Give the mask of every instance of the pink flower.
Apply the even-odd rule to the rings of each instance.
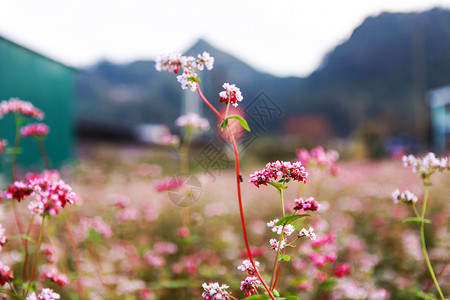
[[[315,240],[311,242],[311,246],[314,247],[320,247],[326,244],[333,244],[336,239],[336,235],[334,234],[328,234],[330,235],[326,235],[319,237]]]
[[[313,252],[308,255],[309,258],[313,263],[316,267],[322,267],[327,261],[326,257],[317,253]]]
[[[184,185],[184,178],[174,178],[170,177],[163,180],[159,181],[155,183],[155,188],[157,191],[158,192],[162,192],[175,189],[179,189],[183,187]]]
[[[261,283],[258,278],[259,277],[253,276],[249,276],[243,281],[241,281],[241,285],[240,289],[245,292],[244,293],[246,297],[250,297],[253,293],[256,293],[258,285],[262,284]]]
[[[151,251],[148,251],[144,256],[145,261],[151,266],[157,268],[158,268],[164,265],[166,260],[155,253]]]
[[[238,102],[242,101],[243,99],[242,93],[241,93],[240,89],[235,86],[235,84],[224,83],[222,87],[226,90],[219,93],[220,98],[220,102],[230,103],[235,107],[239,106],[238,105],[237,101]]]
[[[399,189],[397,189],[392,193],[392,197],[393,199],[395,204],[398,204],[400,201],[405,203],[408,204],[413,204],[417,202],[418,198],[413,193],[408,190],[406,190],[402,192],[401,193]]]
[[[320,208],[320,204],[313,198],[315,197],[310,197],[306,199],[301,198],[293,200],[296,205],[294,208],[294,210],[314,211],[318,211]]]
[[[214,283],[208,283],[210,284],[203,283],[202,286],[204,290],[203,294],[202,292],[202,297],[206,300],[227,300],[231,299],[229,293],[225,290],[229,288],[229,286],[225,284],[219,285],[220,284],[216,282]]]
[[[17,98],[12,98],[9,100],[5,100],[1,102],[0,103],[0,118],[2,118],[4,114],[5,115],[12,112],[19,113],[25,116],[30,117],[37,118],[35,119],[42,120],[44,117],[44,113],[40,110],[33,106],[32,102],[23,101]]]
[[[316,146],[318,147],[314,148],[309,152],[305,149],[300,149],[296,151],[297,156],[297,160],[302,162],[305,165],[316,165],[320,167],[326,167],[330,173],[330,174],[335,175],[339,172],[340,168],[336,165],[336,161],[339,159],[339,155],[337,151],[331,149],[326,151],[320,146]]]
[[[0,261],[0,286],[2,286],[8,281],[12,281],[14,278],[13,273],[10,267],[4,264]]]
[[[292,179],[292,180],[301,182],[305,183],[308,176],[308,174],[305,169],[301,162],[295,162],[295,163],[280,161],[275,161],[277,162],[268,163],[265,169],[257,171],[250,176],[249,182],[254,184],[257,187],[262,184],[263,185],[267,185],[267,183],[276,181],[279,177],[279,182],[287,182]]]
[[[55,249],[50,245],[42,245],[41,247],[41,251],[42,251],[44,256],[47,260],[48,262],[52,264],[56,263],[58,259],[56,253]]]
[[[3,151],[3,149],[7,144],[7,140],[3,139],[4,140],[0,140],[0,155]]]
[[[155,251],[160,254],[172,254],[176,253],[178,249],[177,245],[173,243],[160,241],[155,243],[154,248]]]
[[[39,295],[36,295],[34,292],[29,295],[26,299],[27,300],[53,300],[60,299],[60,295],[56,293],[51,289],[47,288],[44,288]]]
[[[345,263],[340,263],[334,270],[334,272],[333,272],[336,277],[341,278],[347,275],[349,275],[351,274],[353,270],[352,267]]]
[[[180,237],[185,238],[189,236],[190,234],[190,232],[188,228],[184,226],[177,228],[177,232]]]
[[[21,181],[15,181],[14,183],[10,185],[8,189],[5,193],[5,197],[8,199],[14,199],[18,201],[19,202],[25,198],[26,197],[30,196],[33,192],[33,187],[32,187],[25,183]]]
[[[32,124],[22,127],[20,130],[21,135],[25,137],[31,136],[33,135],[42,137],[48,135],[49,131],[49,126],[43,123],[34,123],[36,124]]]
[[[47,279],[54,282],[60,286],[62,287],[68,284],[69,282],[67,276],[59,272],[56,268],[52,267],[44,267],[39,278],[40,280],[44,280]]]

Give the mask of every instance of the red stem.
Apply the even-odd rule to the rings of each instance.
[[[237,184],[238,200],[242,227],[244,239],[249,259],[252,264],[254,270],[262,284],[268,293],[272,300],[275,300],[274,296],[260,274],[255,264],[250,248],[247,236],[242,201],[240,185],[241,183],[240,179],[239,164],[239,159],[237,147],[236,142],[234,136],[230,129],[229,132],[230,136],[233,146],[235,160],[236,180]],[[200,96],[203,100],[216,114],[221,120],[224,120],[223,116],[217,111],[205,97],[201,91],[199,86],[197,84],[197,89]]]
[[[278,266],[278,268],[275,279],[273,285],[273,289],[275,289],[279,276],[281,268],[281,265],[283,260],[281,260]],[[283,249],[283,256],[286,252],[286,249]]]

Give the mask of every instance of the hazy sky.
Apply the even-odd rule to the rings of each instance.
[[[191,46],[198,38],[203,37],[215,46],[232,54],[248,63],[256,69],[282,76],[294,75],[299,76],[307,75],[317,67],[326,53],[350,36],[352,30],[368,16],[375,16],[384,11],[399,12],[422,11],[438,6],[450,9],[450,0],[285,0],[275,1],[231,0],[225,1],[203,0],[167,0],[161,1],[137,0],[0,0],[0,35],[62,62],[77,67],[89,65],[103,57],[118,62],[126,62],[138,59],[153,59],[158,55],[176,51],[182,52]]]

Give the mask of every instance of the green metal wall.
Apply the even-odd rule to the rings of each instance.
[[[46,147],[53,167],[57,167],[66,162],[70,162],[74,152],[74,119],[75,115],[74,94],[75,70],[52,60],[3,38],[0,35],[0,100],[7,100],[13,97],[32,102],[35,106],[44,111],[46,117],[41,121],[50,126],[50,132],[45,142]],[[18,162],[23,166],[37,170],[43,169],[38,150],[33,138],[23,138],[21,145],[24,153],[19,155]],[[14,143],[15,123],[12,114],[7,114],[0,122],[0,139],[6,138],[10,146]],[[1,155],[4,173],[9,160],[7,155]]]

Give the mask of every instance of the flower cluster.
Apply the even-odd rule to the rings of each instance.
[[[306,183],[307,178],[308,174],[300,161],[294,163],[281,161],[275,161],[277,162],[268,163],[265,169],[258,171],[254,172],[250,177],[249,182],[254,184],[257,188],[261,185],[267,185],[267,183],[274,182],[279,178],[279,182],[287,182],[292,179],[292,180],[301,182]]]
[[[67,276],[61,273],[54,267],[43,267],[41,271],[41,274],[39,278],[41,280],[45,280],[47,279],[54,282],[60,286],[62,287],[68,284],[69,282]]]
[[[2,118],[4,114],[5,115],[12,112],[17,113],[19,113],[25,116],[36,118],[36,119],[41,120],[44,118],[44,113],[40,110],[38,108],[34,107],[32,103],[15,98],[11,98],[10,100],[5,100],[1,102],[0,103],[0,118]]]
[[[404,167],[412,167],[413,172],[417,172],[423,179],[428,177],[436,171],[443,172],[445,170],[450,171],[450,165],[448,157],[437,158],[434,153],[430,152],[422,158],[416,157],[413,155],[403,156],[402,159]]]
[[[44,136],[48,135],[49,131],[49,126],[43,123],[34,123],[36,124],[32,124],[22,127],[20,130],[21,135],[25,137],[33,136]]]
[[[272,250],[278,250],[278,247],[280,247],[280,250],[284,248],[285,248],[286,244],[286,241],[284,240],[281,241],[281,245],[277,239],[270,239],[269,242],[270,245]]]
[[[177,74],[182,67],[184,74],[177,76],[177,80],[180,82],[183,89],[189,89],[192,91],[196,91],[197,87],[197,82],[200,81],[196,72],[198,68],[198,70],[203,70],[205,66],[209,70],[213,69],[214,59],[208,52],[204,51],[203,54],[198,54],[197,58],[190,56],[182,56],[178,53],[175,53],[157,58],[156,61],[155,68],[159,71],[164,71],[173,72]]]
[[[47,211],[50,215],[54,215],[58,214],[60,208],[64,208],[68,204],[73,204],[79,200],[78,195],[72,191],[72,188],[61,179],[55,181],[52,177],[53,172],[43,172],[40,177],[36,177],[32,176],[24,182],[25,181],[17,181],[12,184],[5,193],[6,199],[14,199],[19,202],[26,197],[33,197],[34,199],[28,206],[30,211],[35,214],[41,214]]]
[[[298,233],[298,237],[308,237],[312,240],[315,240],[316,238],[316,234],[314,233],[314,229],[311,227],[307,230],[304,228],[301,229],[299,235]]]
[[[242,93],[241,93],[240,89],[235,86],[235,84],[225,83],[224,83],[222,87],[226,90],[219,93],[220,98],[220,102],[230,103],[235,107],[239,106],[238,105],[237,101],[242,101],[243,99]]]
[[[201,118],[198,114],[192,113],[188,113],[190,114],[179,116],[175,122],[177,126],[182,127],[191,127],[198,130],[202,131],[206,131],[208,130],[210,126],[208,120],[204,118]]]
[[[3,139],[4,140],[0,140],[0,155],[3,151],[3,149],[7,144],[7,140]]]
[[[281,225],[275,225],[279,220],[280,219],[275,219],[267,223],[267,226],[273,229],[271,230],[279,235],[282,235],[280,234],[284,233],[284,235],[289,236],[295,231],[295,227],[291,224],[285,225],[284,227]]]
[[[10,267],[2,262],[0,260],[0,286],[2,286],[8,281],[12,281],[14,278],[13,273]]]
[[[295,205],[294,210],[314,211],[319,211],[320,207],[320,204],[313,198],[315,197],[310,197],[306,199],[301,198],[297,199],[294,200]]]
[[[34,292],[29,295],[26,299],[27,300],[53,300],[60,299],[60,295],[52,290],[53,289],[45,288],[41,291],[41,293],[37,295]]]
[[[400,201],[409,204],[413,204],[417,202],[418,198],[413,193],[408,190],[406,190],[402,192],[401,193],[399,189],[397,189],[392,193],[392,197],[393,199],[395,204],[398,204]]]
[[[337,151],[331,149],[327,151],[325,151],[322,146],[318,146],[310,151],[303,148],[296,151],[297,156],[297,160],[302,162],[305,165],[312,165],[310,166],[316,165],[323,168],[327,168],[330,173],[334,175],[339,172],[339,166],[335,163],[339,159],[339,155]]]
[[[257,292],[257,288],[261,283],[261,281],[255,276],[247,276],[244,281],[241,281],[241,285],[240,289],[245,292],[244,293],[246,297],[250,297],[253,294]]]
[[[219,285],[220,284],[216,282],[214,283],[208,283],[210,284],[203,283],[202,286],[204,290],[203,294],[202,292],[202,297],[206,300],[229,300],[230,298],[230,293],[225,290],[229,288],[229,286],[225,284]]]

